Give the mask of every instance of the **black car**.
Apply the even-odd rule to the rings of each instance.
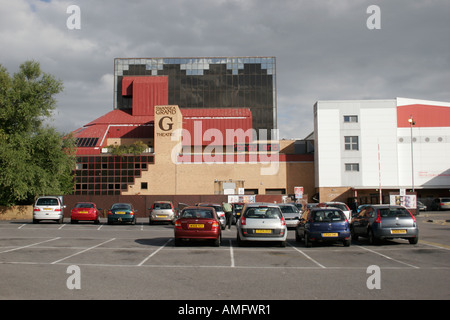
[[[356,215],[352,221],[351,226],[352,239],[357,240],[359,236],[367,237],[372,245],[379,242],[379,240],[386,239],[403,238],[408,239],[411,244],[417,244],[419,237],[419,229],[415,218],[405,207],[396,205],[368,205],[361,210],[358,215]]]

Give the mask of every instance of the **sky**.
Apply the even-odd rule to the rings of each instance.
[[[393,99],[401,97],[450,102],[450,0],[314,0],[75,0],[71,1],[45,0],[0,0],[0,64],[12,74],[27,60],[39,61],[42,70],[63,81],[65,90],[56,96],[57,106],[51,124],[62,133],[68,133],[113,110],[113,90],[114,58],[241,56],[276,56],[278,125],[280,139],[303,139],[314,130],[313,104],[320,100]],[[67,9],[73,4],[79,7],[79,29],[69,28],[76,12]],[[380,11],[367,10],[374,4]]]

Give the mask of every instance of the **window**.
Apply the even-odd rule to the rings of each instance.
[[[345,141],[345,150],[359,150],[359,147],[358,136],[346,136],[344,137]]]
[[[358,121],[358,116],[356,115],[344,115],[344,122],[347,123],[357,123]]]
[[[345,171],[350,172],[359,172],[359,164],[357,163],[346,163],[345,166]]]
[[[146,182],[141,182],[141,189],[146,190],[148,189],[148,183]]]

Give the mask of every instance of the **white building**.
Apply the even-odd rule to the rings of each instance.
[[[320,201],[338,200],[347,202],[350,198],[357,197],[359,202],[378,202],[381,189],[384,203],[390,191],[399,191],[399,189],[415,190],[423,198],[450,195],[450,103],[401,98],[384,100],[355,100],[317,101],[314,107],[315,159],[315,184],[320,196]],[[409,121],[412,116],[413,122],[412,129]]]

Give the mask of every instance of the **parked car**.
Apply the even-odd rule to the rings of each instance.
[[[34,204],[33,209],[33,223],[37,223],[43,220],[52,220],[58,223],[63,223],[64,217],[64,209],[66,206],[62,204],[62,199],[57,196],[42,196],[37,199]]]
[[[386,239],[403,238],[408,239],[411,244],[417,244],[419,237],[419,229],[415,217],[405,207],[396,205],[371,205],[365,207],[353,220],[351,224],[352,239],[357,240],[359,236],[367,237],[372,245],[373,244],[377,243],[382,239]]]
[[[421,201],[417,201],[416,204],[417,210],[420,211],[425,211],[427,210],[427,206],[422,203]]]
[[[89,202],[77,202],[71,212],[71,222],[72,224],[77,223],[80,221],[92,221],[96,224],[100,223],[100,209],[97,208],[95,203]]]
[[[134,209],[132,204],[128,203],[115,203],[108,212],[107,219],[107,224],[111,224],[115,222],[123,223],[126,222],[130,222],[131,224],[135,224],[136,222],[136,217],[135,213],[138,211]]]
[[[206,207],[210,207],[214,208],[219,218],[222,230],[224,230],[226,226],[226,219],[225,212],[221,204],[211,203],[198,203],[197,206]]]
[[[212,207],[207,207],[191,206],[183,209],[180,214],[178,219],[175,221],[174,232],[175,244],[176,246],[180,245],[182,240],[213,240],[215,246],[220,246],[221,238],[221,231],[219,218],[214,208]]]
[[[311,247],[314,242],[331,242],[342,241],[344,246],[350,246],[351,242],[350,226],[347,218],[343,211],[337,208],[329,207],[316,207],[305,210],[296,229],[296,242],[304,241],[306,247]]]
[[[237,241],[238,245],[241,245],[248,241],[278,241],[283,248],[286,244],[287,230],[286,223],[280,208],[277,204],[252,203],[250,204],[246,204],[242,214],[236,225],[237,229]]]
[[[175,210],[173,205],[171,201],[155,201],[152,206],[149,210],[149,224],[153,224],[155,222],[169,222],[173,223],[176,217]]]
[[[432,210],[449,210],[450,208],[450,198],[437,198],[433,200],[431,207]]]
[[[300,212],[297,207],[293,204],[280,204],[278,205],[280,208],[282,213],[285,220],[286,226],[288,229],[291,228],[296,228],[299,222],[300,218]]]
[[[351,222],[352,218],[351,210],[350,209],[345,203],[341,202],[324,202],[326,203],[321,203],[317,206],[322,207],[332,207],[337,208],[343,211],[348,221]]]

